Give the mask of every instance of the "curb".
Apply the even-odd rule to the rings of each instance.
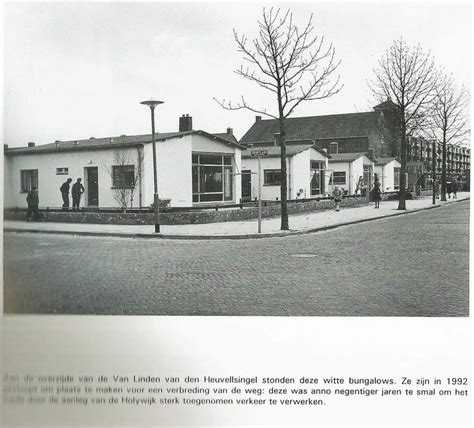
[[[362,219],[309,229],[284,232],[238,235],[173,235],[153,234],[131,233],[120,233],[112,232],[108,233],[102,232],[45,230],[12,228],[6,227],[3,232],[27,233],[84,236],[109,237],[145,239],[194,240],[228,240],[257,239],[283,237],[308,234],[321,232],[341,227],[383,219],[391,217],[397,217],[437,208],[441,208],[451,204],[470,200],[470,198],[453,201],[443,205],[432,205],[427,207],[414,210],[403,211],[393,214],[384,215],[377,217]]]

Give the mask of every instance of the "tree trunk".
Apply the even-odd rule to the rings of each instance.
[[[407,167],[406,169],[407,157],[407,147],[406,124],[404,118],[404,114],[402,111],[401,136],[401,159],[400,178],[399,201],[398,210],[406,210],[406,201],[405,203],[406,195],[405,189],[406,187],[406,173]]]
[[[279,139],[281,154],[281,190],[280,194],[281,200],[281,230],[289,230],[289,224],[287,204],[288,194],[287,174],[286,159],[286,143],[285,139],[284,118],[280,116],[279,122],[280,134]]]
[[[447,179],[446,174],[446,133],[444,130],[443,134],[442,149],[442,156],[443,154],[442,163],[441,185],[441,193],[440,200],[442,201],[446,201],[446,183]]]

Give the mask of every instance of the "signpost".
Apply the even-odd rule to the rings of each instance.
[[[258,159],[258,233],[261,233],[261,219],[262,215],[261,192],[261,157],[264,157],[268,155],[268,150],[251,150],[250,155],[251,153],[251,157],[257,157]]]

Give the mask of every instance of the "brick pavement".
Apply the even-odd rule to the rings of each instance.
[[[291,231],[287,232],[280,231],[280,218],[263,219],[262,224],[262,235],[286,235],[294,233],[303,233],[341,225],[398,215],[432,207],[432,201],[429,196],[419,199],[407,201],[407,212],[397,210],[398,201],[388,201],[380,203],[380,209],[374,209],[373,204],[361,207],[342,209],[339,213],[332,210],[317,212],[294,216],[290,216],[289,220]],[[129,236],[155,236],[153,226],[144,225],[113,225],[66,223],[32,223],[13,221],[4,221],[4,228],[8,230],[24,231],[29,230],[38,232],[65,233]],[[204,224],[180,225],[167,225],[161,226],[161,237],[169,238],[202,237],[257,237],[257,220],[249,220],[247,221],[214,223]],[[445,202],[436,201],[436,207],[470,198],[469,192],[459,192],[457,200],[449,199]]]
[[[349,226],[319,233],[257,240],[173,241],[75,236],[5,233],[4,300],[6,313],[177,315],[374,316],[468,316],[468,248],[469,202],[465,201],[433,210]]]

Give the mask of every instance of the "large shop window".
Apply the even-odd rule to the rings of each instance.
[[[32,186],[38,189],[38,171],[39,170],[36,169],[32,170],[21,170],[21,191],[24,192],[28,192],[32,190]]]
[[[118,166],[112,166],[112,170],[113,186],[115,188],[133,188],[135,185],[135,169],[134,165],[120,165]]]
[[[192,175],[193,197],[193,202],[197,203],[202,202],[233,201],[233,195],[232,155],[202,154],[192,154]]]

